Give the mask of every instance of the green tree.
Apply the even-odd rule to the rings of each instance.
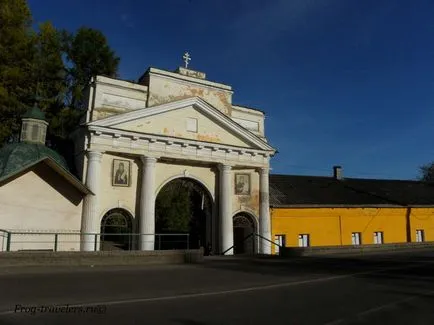
[[[35,55],[34,56],[34,78],[38,84],[38,94],[41,99],[39,105],[42,110],[46,112],[46,116],[50,123],[49,128],[49,133],[60,136],[65,136],[63,127],[64,123],[65,107],[65,97],[67,88],[66,79],[66,69],[62,58],[63,48],[61,33],[55,29],[53,25],[49,22],[40,24],[38,33],[34,38]]]
[[[0,0],[0,146],[3,145],[8,138],[19,131],[20,123],[20,117],[32,103],[35,87],[35,83],[33,77],[33,55],[34,51],[31,24],[31,16],[29,8],[25,0]]]
[[[434,182],[434,162],[431,162],[431,163],[424,165],[420,167],[420,175],[421,173],[420,179],[421,181],[430,182]]]
[[[157,230],[164,232],[189,232],[191,219],[191,208],[190,191],[187,183],[182,180],[175,180],[165,186],[157,196],[156,205],[156,212]]]
[[[81,27],[74,35],[64,30],[63,36],[66,54],[69,66],[68,82],[69,86],[69,95],[68,97],[71,107],[78,109],[82,109],[83,99],[83,91],[89,83],[92,77],[99,75],[104,75],[116,78],[120,59],[109,46],[106,37],[99,31],[91,28]]]

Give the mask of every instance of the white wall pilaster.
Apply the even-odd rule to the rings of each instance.
[[[142,178],[140,196],[140,206],[139,229],[140,236],[139,245],[140,250],[148,250],[146,251],[154,250],[155,236],[155,184],[156,164],[157,158],[141,156],[142,164]]]
[[[259,234],[263,237],[271,241],[271,223],[269,207],[269,168],[259,168],[260,182],[260,204],[259,227]],[[262,254],[271,254],[271,243],[268,241],[261,238],[259,240],[260,244],[259,251]]]
[[[99,206],[100,183],[101,167],[102,153],[97,151],[88,151],[87,153],[88,163],[87,161],[86,185],[93,193],[86,196],[83,203],[83,208],[81,228],[81,243],[80,247],[81,251],[95,251],[95,242],[96,236],[91,234],[100,233]],[[98,238],[96,244],[96,250],[99,250],[98,243]]]
[[[220,196],[219,201],[220,203],[219,208],[221,239],[221,253],[232,247],[234,243],[233,238],[233,219],[231,211],[232,207],[232,183],[231,166],[222,164],[219,165],[220,175],[220,190],[219,188]],[[234,251],[233,248],[224,254],[227,255],[233,255]]]

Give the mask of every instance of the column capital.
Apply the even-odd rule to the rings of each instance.
[[[153,157],[145,156],[140,156],[140,158],[143,164],[152,164],[157,162],[157,158]]]
[[[220,163],[219,165],[218,163],[218,169],[223,172],[229,172],[232,168],[232,166],[230,165]]]
[[[268,174],[270,172],[271,168],[269,167],[259,167],[255,169],[257,170],[256,171],[260,174]]]
[[[100,162],[102,158],[103,152],[101,151],[93,150],[89,150],[85,152],[89,160],[96,161]]]

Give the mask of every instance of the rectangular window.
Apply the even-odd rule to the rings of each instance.
[[[27,134],[28,124],[25,122],[23,122],[22,127],[21,137],[21,141],[27,140]]]
[[[186,121],[186,127],[187,131],[192,132],[198,132],[198,120],[195,118],[187,118]]]
[[[38,141],[39,130],[39,126],[37,124],[33,124],[32,126],[31,139],[33,141]]]
[[[424,230],[418,229],[420,230],[416,230],[416,242],[423,242],[425,241]]]
[[[352,235],[352,245],[361,245],[361,233],[359,232],[353,232]]]
[[[40,127],[40,141],[41,143],[45,143],[46,137],[46,129],[44,127]]]
[[[300,234],[298,237],[299,247],[309,247],[310,245],[310,241],[309,234]]]
[[[384,239],[383,232],[374,232],[374,244],[382,244],[384,243]]]
[[[280,251],[280,247],[285,247],[286,245],[286,240],[285,235],[275,235],[274,243],[277,245],[274,245],[276,255],[277,253],[278,255]]]

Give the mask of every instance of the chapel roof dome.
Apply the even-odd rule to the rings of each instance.
[[[46,121],[45,113],[39,109],[39,108],[35,103],[35,105],[28,109],[24,115],[23,114],[22,118],[29,118],[41,120]]]
[[[60,154],[42,144],[36,143],[18,142],[20,143],[13,143],[6,145],[0,149],[0,178],[1,178],[14,173],[44,158],[51,158],[67,171],[69,171],[66,161]]]

